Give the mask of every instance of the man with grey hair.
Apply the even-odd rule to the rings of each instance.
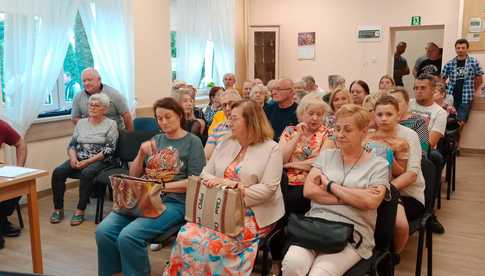
[[[99,93],[104,93],[109,97],[110,103],[106,115],[109,118],[113,120],[117,123],[118,129],[125,129],[130,132],[133,131],[133,123],[131,114],[124,97],[115,89],[101,82],[101,78],[97,70],[93,68],[87,68],[82,72],[81,76],[83,83],[84,91],[77,94],[73,100],[71,114],[73,123],[76,124],[82,118],[88,117],[88,103],[90,96]]]
[[[441,72],[442,62],[442,55],[439,46],[432,42],[429,42],[426,47],[426,54],[427,58],[422,61],[416,68],[416,77],[418,77],[422,74],[427,74],[435,76],[440,76]]]
[[[318,87],[315,80],[313,76],[308,75],[303,77],[302,80],[303,81],[305,86],[304,88],[309,94],[313,94],[313,93],[321,97],[325,96],[327,93]]]
[[[299,123],[296,114],[296,109],[298,104],[294,102],[294,84],[292,80],[288,78],[277,80],[276,84],[271,91],[273,102],[267,105],[264,109],[266,115],[272,126],[274,130],[274,140],[279,141],[280,136],[284,129],[288,126],[295,126]]]
[[[226,90],[229,88],[235,88],[236,78],[234,74],[232,73],[227,73],[223,76],[223,81],[225,91]]]

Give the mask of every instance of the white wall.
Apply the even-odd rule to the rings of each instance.
[[[249,25],[280,25],[280,75],[298,79],[307,74],[313,74],[320,86],[327,89],[327,75],[336,73],[345,76],[348,82],[355,79],[362,79],[367,81],[373,90],[377,88],[377,82],[382,75],[388,72],[390,54],[392,53],[389,34],[390,27],[409,26],[411,16],[422,16],[422,25],[445,25],[444,36],[444,52],[443,57],[445,61],[454,56],[453,45],[458,36],[458,27],[460,8],[460,1],[454,0],[429,0],[425,1],[415,0],[402,1],[398,0],[347,0],[343,1],[325,0],[249,0],[248,6],[249,14]],[[304,61],[297,60],[297,32],[316,31],[316,60]],[[356,30],[358,25],[380,25],[383,29],[383,37],[381,42],[369,43],[356,42]]]

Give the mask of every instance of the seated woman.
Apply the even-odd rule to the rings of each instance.
[[[343,251],[335,254],[325,254],[294,245],[291,245],[282,263],[284,276],[299,275],[342,275],[350,268],[363,258],[369,258],[372,254],[374,244],[374,232],[377,214],[377,209],[384,197],[389,186],[387,162],[382,158],[374,156],[363,148],[362,144],[366,136],[369,120],[367,112],[359,106],[351,104],[340,108],[336,115],[336,126],[335,131],[337,148],[323,149],[315,162],[306,179],[304,187],[304,195],[312,201],[312,206],[305,216],[316,217],[353,224],[355,230],[363,236],[362,244],[356,249],[350,242]]]
[[[274,225],[284,214],[284,205],[280,185],[282,170],[282,156],[278,145],[273,140],[273,130],[262,109],[254,100],[243,100],[233,104],[233,108],[230,115],[230,124],[232,131],[232,136],[216,147],[212,157],[208,162],[201,175],[203,183],[210,187],[223,184],[240,188],[246,205],[243,231],[237,237],[230,237],[206,227],[193,223],[188,223],[179,230],[176,242],[171,254],[169,264],[165,272],[169,275],[250,275],[255,261],[259,241],[270,232]]]
[[[352,99],[350,93],[346,90],[342,88],[337,88],[337,89],[333,91],[330,95],[329,104],[331,108],[331,112],[326,116],[325,121],[325,126],[330,129],[333,129],[335,125],[335,113],[344,105],[352,103]]]
[[[447,95],[446,86],[443,86],[439,85],[441,86],[436,86],[435,89],[433,96],[434,102],[438,104],[440,106],[445,110],[447,111],[448,115],[456,115],[457,112],[453,104],[449,104],[446,100]]]
[[[183,130],[184,120],[184,109],[172,98],[164,98],[154,103],[154,111],[159,126],[163,133],[156,136],[141,145],[137,155],[130,167],[130,175],[138,177],[144,175],[149,178],[162,180],[165,184],[165,193],[161,199],[166,207],[165,211],[157,218],[132,217],[112,212],[96,227],[96,240],[98,252],[98,274],[106,276],[121,272],[125,275],[149,275],[150,267],[148,256],[147,243],[171,227],[184,221],[185,207],[185,195],[187,179],[190,175],[199,175],[205,164],[205,159],[201,142],[196,136]]]
[[[219,87],[215,86],[210,89],[209,96],[209,103],[203,110],[205,120],[206,118],[207,126],[210,126],[212,122],[214,116],[216,112],[217,112],[221,109],[220,98],[222,94],[224,91],[222,87]]]
[[[183,129],[201,138],[204,131],[205,125],[205,121],[201,119],[196,118],[194,114],[194,108],[195,98],[193,97],[193,93],[192,89],[186,88],[182,88],[178,90],[174,96],[176,100],[184,110],[185,120],[183,127]]]
[[[252,87],[250,93],[250,99],[251,99],[258,103],[263,108],[264,108],[266,104],[268,99],[269,91],[265,86],[261,84],[257,84]]]
[[[61,222],[64,216],[64,196],[66,179],[70,177],[79,177],[80,181],[79,188],[79,201],[76,210],[71,219],[71,225],[74,226],[80,225],[84,220],[84,212],[89,201],[89,195],[93,188],[93,181],[97,174],[103,169],[107,167],[109,163],[105,161],[110,159],[115,151],[118,135],[118,130],[116,122],[106,117],[105,114],[109,108],[110,101],[107,95],[103,93],[99,93],[91,96],[88,101],[88,118],[80,119],[76,125],[67,151],[69,159],[55,169],[52,175],[52,184],[54,211],[50,218],[50,222],[55,224]]]
[[[386,74],[380,78],[379,84],[378,86],[380,91],[384,91],[387,92],[393,88],[395,87],[395,82],[393,78],[389,75]]]
[[[403,88],[396,88],[390,91],[390,95],[394,97],[397,101],[399,105],[400,120],[400,124],[413,130],[416,132],[419,138],[423,154],[426,155],[430,149],[429,144],[429,135],[427,123],[424,118],[409,111],[409,95],[407,91]]]
[[[376,125],[376,130],[368,135],[368,146],[376,151],[376,154],[387,159],[391,168],[392,176],[397,177],[406,171],[406,167],[409,156],[409,146],[406,140],[397,136],[397,127],[399,120],[399,106],[397,101],[391,96],[383,96],[378,98],[374,106],[374,117]]]
[[[349,89],[352,96],[352,102],[357,105],[361,106],[363,101],[365,97],[366,96],[370,94],[370,90],[368,85],[365,81],[361,80],[356,80],[351,83]]]
[[[283,167],[287,169],[288,181],[289,186],[288,191],[287,202],[285,202],[286,212],[304,213],[310,209],[310,201],[303,197],[303,186],[307,175],[311,168],[313,163],[318,155],[323,144],[330,134],[328,130],[323,124],[323,118],[326,112],[326,105],[320,97],[310,94],[303,98],[296,111],[300,123],[296,126],[290,126],[285,129],[281,135],[279,143],[283,158]]]

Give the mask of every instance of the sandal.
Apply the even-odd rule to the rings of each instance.
[[[53,212],[50,218],[50,223],[55,224],[59,223],[63,220],[64,216],[64,214],[63,210],[57,210]]]
[[[70,221],[71,226],[77,226],[81,224],[82,222],[83,224],[84,218],[84,214],[80,214],[78,215],[74,214],[71,219],[71,223]]]

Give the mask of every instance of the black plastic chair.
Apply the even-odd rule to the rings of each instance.
[[[95,182],[96,192],[98,200],[97,202],[95,223],[98,224],[103,218],[103,214],[104,198],[107,186],[110,190],[111,188],[109,176],[116,174],[129,174],[128,162],[133,161],[137,154],[141,144],[159,133],[158,129],[157,131],[139,131],[129,132],[121,131],[119,137],[117,151],[117,155],[121,163],[115,162],[100,172],[96,177],[94,181]]]
[[[159,131],[159,127],[155,119],[156,118],[150,117],[137,117],[139,118],[135,118],[133,122],[135,132],[136,131]]]
[[[271,242],[275,236],[279,234],[280,231],[284,231],[284,227],[286,223],[286,216],[276,222],[275,227],[268,235],[261,239],[256,258],[257,261],[260,250],[263,253],[261,261],[261,275],[264,276],[268,275],[271,265],[267,265],[271,263],[269,259],[270,246]],[[288,191],[288,177],[286,171],[283,171],[281,180],[280,185],[284,201],[286,200]]]
[[[371,258],[361,260],[344,274],[344,276],[378,275],[387,275],[391,276],[394,275],[394,263],[392,257],[392,249],[394,238],[394,234],[397,211],[399,192],[393,185],[390,185],[390,198],[388,201],[384,200],[380,205],[377,211],[377,217],[374,238],[376,244]]]
[[[425,182],[425,212],[418,218],[409,222],[409,231],[410,235],[418,231],[418,244],[415,276],[421,276],[422,261],[422,257],[424,249],[424,239],[426,236],[427,258],[427,275],[432,276],[432,230],[430,224],[434,215],[434,206],[436,195],[436,188],[438,187],[437,180],[437,169],[433,162],[426,158],[423,158],[421,162],[421,167]]]

